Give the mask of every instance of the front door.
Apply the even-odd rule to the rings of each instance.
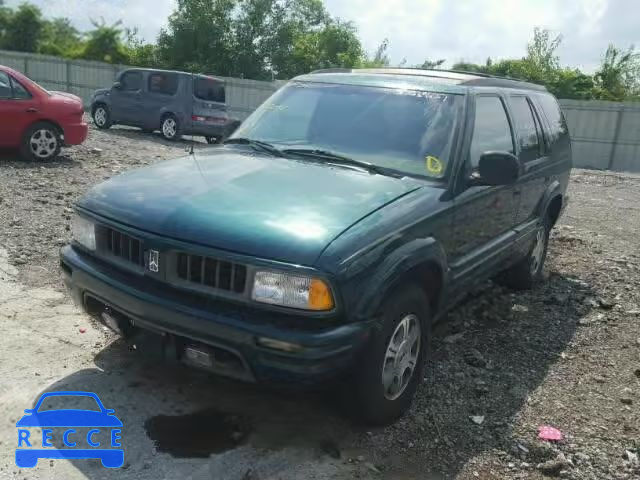
[[[141,102],[143,83],[143,72],[135,70],[130,70],[122,73],[119,80],[120,86],[111,88],[111,110],[112,120],[119,123],[137,126],[141,124],[144,115]]]
[[[39,105],[37,100],[33,98],[30,92],[14,78],[5,72],[0,71],[0,145],[14,147],[20,144],[23,135],[29,125],[39,118]]]
[[[467,186],[468,180],[477,169],[480,157],[486,151],[500,151],[515,152],[512,129],[501,96],[496,95],[478,95],[475,99],[475,111],[472,137],[466,162],[459,174],[454,218],[455,242],[451,255],[451,263],[454,287],[467,288],[469,284],[491,275],[494,268],[509,254],[508,247],[512,239],[518,203],[518,193],[514,185],[498,186]]]

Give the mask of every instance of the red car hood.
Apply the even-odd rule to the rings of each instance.
[[[79,97],[73,94],[67,92],[55,91],[50,91],[50,93],[56,97],[63,97],[66,99],[70,99],[80,103],[82,103],[82,99]]]

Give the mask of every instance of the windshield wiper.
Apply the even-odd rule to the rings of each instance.
[[[377,165],[355,159],[333,152],[327,150],[308,148],[290,148],[288,149],[283,149],[282,153],[301,156],[314,157],[314,158],[331,160],[332,163],[352,166],[364,169],[369,172],[387,176],[400,176],[393,171]]]
[[[274,156],[283,157],[283,152],[274,146],[267,142],[241,137],[237,137],[235,138],[229,138],[222,143],[227,144],[233,144],[248,145],[255,149],[259,150],[264,151]]]

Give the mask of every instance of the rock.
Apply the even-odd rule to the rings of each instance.
[[[356,460],[359,462],[363,462],[364,460],[364,456],[362,455],[358,455],[360,456],[357,456]]]
[[[603,309],[608,310],[612,309],[617,303],[614,299],[604,297],[600,297],[599,299],[598,297],[598,302],[599,306]]]
[[[640,367],[638,370],[637,368],[634,372],[634,375],[638,378],[640,378]]]
[[[633,399],[629,397],[621,397],[620,400],[621,403],[625,405],[632,405],[633,403]]]
[[[369,462],[367,462],[364,464],[367,469],[374,473],[379,474],[382,472],[373,464]]]
[[[341,453],[336,443],[331,440],[325,440],[321,442],[320,447],[323,452],[328,455],[332,458],[337,459],[341,459]]]
[[[102,149],[95,147],[94,147],[89,150],[91,154],[100,154],[102,153]]]
[[[552,296],[546,299],[545,299],[544,303],[551,304],[560,305],[564,305],[568,302],[569,298],[569,294],[557,293],[552,295],[550,295]]]
[[[512,311],[522,313],[528,312],[529,311],[528,307],[524,305],[514,304],[512,307]]]
[[[594,381],[598,383],[602,384],[606,382],[606,378],[602,376],[599,375],[594,377]]]
[[[472,366],[482,368],[486,367],[487,362],[480,352],[476,348],[471,348],[463,353],[463,357],[466,363]]]
[[[473,415],[469,417],[471,421],[477,425],[481,425],[484,422],[485,418],[484,416],[480,415]]]
[[[583,304],[588,307],[597,307],[599,304],[594,297],[587,296],[589,297],[585,297],[583,301]]]
[[[623,458],[633,465],[635,465],[639,463],[639,461],[638,454],[630,450],[626,450],[623,456]]]
[[[452,344],[455,343],[464,337],[464,332],[460,332],[458,333],[449,335],[443,338],[443,342],[448,344]]]
[[[539,464],[537,465],[537,469],[543,473],[547,475],[558,476],[563,469],[570,465],[563,453],[560,453],[556,458]]]

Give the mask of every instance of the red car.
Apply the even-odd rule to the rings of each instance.
[[[62,146],[81,144],[87,138],[88,126],[85,121],[82,100],[74,95],[62,92],[49,92],[19,72],[0,65],[0,148],[19,148],[22,156],[30,160],[43,161],[50,160],[58,155]]]

